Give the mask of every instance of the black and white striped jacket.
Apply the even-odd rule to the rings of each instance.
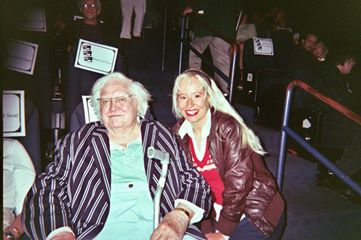
[[[109,213],[111,180],[109,140],[106,128],[99,122],[93,122],[67,135],[56,144],[54,161],[49,164],[45,172],[37,177],[34,184],[28,194],[24,204],[23,217],[23,225],[26,232],[32,239],[43,239],[55,229],[66,226],[70,227],[76,235],[77,239],[93,239],[102,229]],[[155,192],[161,169],[160,161],[153,161],[147,157],[146,151],[150,146],[170,154],[170,161],[167,179],[161,200],[161,215],[163,216],[174,208],[174,200],[179,199],[184,199],[195,204],[206,211],[204,215],[208,214],[211,207],[210,189],[206,182],[196,170],[189,164],[183,151],[179,146],[170,130],[158,122],[142,120],[141,127],[144,158],[144,165],[152,198]],[[187,230],[188,234],[201,238],[201,232],[191,224]]]

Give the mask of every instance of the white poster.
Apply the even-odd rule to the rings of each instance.
[[[273,56],[274,54],[273,44],[272,39],[268,38],[260,38],[254,37],[253,40],[254,50],[254,54],[257,55],[262,55]]]
[[[33,75],[37,55],[38,45],[33,43],[14,39],[9,39],[6,41],[5,50],[6,48],[4,59],[4,67],[15,71],[25,73],[31,75]]]
[[[90,122],[92,122],[99,121],[98,117],[95,114],[93,108],[91,104],[91,96],[87,96],[83,95],[82,97],[84,112],[85,118],[85,122],[86,124]]]
[[[86,40],[80,39],[79,42],[76,56],[74,66],[82,69],[99,73],[104,75],[113,72],[115,66],[117,55],[118,49],[114,47],[109,46],[92,42]]]
[[[25,105],[24,90],[3,90],[2,95],[3,122],[3,137],[18,137],[18,136],[22,137],[26,135],[25,124]]]

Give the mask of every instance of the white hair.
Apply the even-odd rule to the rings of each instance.
[[[242,146],[244,149],[247,145],[254,151],[259,154],[263,155],[266,153],[263,149],[260,142],[259,138],[255,134],[245,123],[243,119],[226,99],[223,94],[214,81],[204,72],[200,70],[196,69],[189,69],[176,77],[174,85],[172,95],[172,110],[176,118],[179,119],[183,117],[177,103],[177,95],[181,81],[188,80],[192,78],[196,79],[200,82],[206,93],[209,98],[210,105],[215,111],[219,111],[223,113],[227,114],[233,117],[240,125],[242,132]]]

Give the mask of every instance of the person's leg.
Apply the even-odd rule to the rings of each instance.
[[[232,234],[230,240],[280,240],[286,225],[286,215],[284,211],[281,216],[277,226],[276,227],[273,232],[269,237],[266,236],[255,227],[247,218],[247,217],[241,220],[237,227]]]
[[[220,38],[216,37],[213,37],[209,44],[212,57],[213,64],[223,73],[228,77],[230,74],[230,53],[229,53],[231,45]],[[228,93],[228,82],[217,74],[216,73],[214,78],[223,93]]]
[[[135,10],[135,15],[133,32],[133,36],[136,37],[140,37],[141,35],[143,24],[145,14],[146,10],[146,0],[134,0],[135,5],[134,12]]]
[[[245,218],[241,220],[241,221],[233,232],[229,239],[230,240],[263,240],[268,238],[264,235],[264,234],[257,230],[257,229],[245,216]]]
[[[191,44],[198,52],[203,53],[209,44],[211,37],[197,37],[192,40]],[[192,51],[190,51],[189,56],[189,68],[192,68],[201,69],[202,60]]]
[[[120,38],[131,39],[131,21],[133,12],[134,4],[133,0],[121,0],[122,18],[122,26],[121,31]]]
[[[351,136],[349,136],[352,140],[352,141],[349,145],[345,147],[345,150],[340,160],[336,162],[336,166],[337,165],[344,171],[351,176],[357,172],[361,169],[361,149],[360,145],[361,141],[361,129],[353,129],[356,131],[351,132],[347,132],[351,134]]]

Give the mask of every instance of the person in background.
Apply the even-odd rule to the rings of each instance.
[[[315,46],[314,50],[312,52],[313,56],[320,62],[324,62],[326,59],[327,53],[328,55],[329,50],[326,46],[322,41],[318,41],[316,45]]]
[[[23,207],[24,199],[27,193],[34,181],[35,175],[35,170],[31,158],[21,143],[15,139],[7,138],[3,138],[3,239],[20,239],[24,232],[21,223],[21,215]]]
[[[314,103],[315,108],[322,111],[323,116],[321,134],[321,145],[326,156],[355,181],[361,184],[361,150],[360,146],[361,136],[361,126],[341,114],[335,110],[323,104],[319,105]],[[345,106],[357,114],[361,114],[360,101],[361,103],[361,89],[356,87],[348,76],[356,64],[357,60],[354,54],[351,50],[334,51],[329,57],[329,63],[326,64],[322,72],[315,83],[316,88],[322,93]],[[319,164],[316,184],[332,189],[344,195],[351,200],[355,200],[360,204],[361,198],[348,187],[330,171],[329,171]],[[356,79],[351,80],[356,81]]]
[[[143,85],[126,77],[120,73],[113,73],[100,78],[93,86],[91,100],[96,114],[102,121],[90,123],[60,139],[56,145],[54,161],[49,164],[45,172],[38,177],[27,196],[22,220],[25,231],[33,239],[133,239],[202,239],[202,234],[194,224],[208,214],[211,206],[210,188],[203,178],[187,160],[175,137],[170,130],[159,122],[144,119],[148,106],[150,95]],[[153,200],[161,172],[161,161],[148,157],[147,152],[151,146],[163,154],[168,152],[170,161],[166,181],[162,195],[160,209],[161,221],[157,228],[153,230]]]
[[[120,0],[121,5],[122,19],[122,25],[121,29],[120,38],[122,40],[129,40],[133,38],[138,39],[141,37],[142,30],[143,26],[144,17],[146,12],[146,0]],[[133,13],[135,14],[134,20],[133,31],[132,28],[132,21]]]
[[[201,70],[190,69],[176,77],[173,89],[173,112],[179,120],[173,128],[174,132],[180,140],[183,147],[194,165],[210,185],[214,202],[213,207],[213,212],[206,217],[201,223],[201,229],[206,235],[207,239],[244,239],[280,239],[285,223],[285,210],[284,201],[277,187],[275,180],[264,164],[262,157],[265,153],[258,138],[251,129],[246,126],[242,118],[228,102],[213,80]]]
[[[318,38],[316,34],[312,33],[307,33],[305,38],[303,39],[302,44],[303,48],[309,52],[313,52],[313,51],[315,48],[318,41]]]
[[[220,7],[220,2],[217,0],[199,0],[195,1],[191,1],[188,6],[184,9],[183,13],[188,14],[192,13],[202,21],[206,23],[221,34],[223,35],[223,37],[217,36],[219,35],[209,31],[199,24],[195,24],[194,31],[194,37],[190,44],[199,52],[203,54],[208,47],[209,47],[211,54],[213,65],[219,69],[225,76],[229,77],[231,59],[230,54],[231,46],[230,41],[233,42],[236,38],[236,33],[237,13],[241,6],[241,2],[239,1],[228,0],[222,1],[222,7]],[[201,69],[202,65],[202,59],[197,56],[193,51],[190,51],[189,56],[189,67],[194,68]],[[214,77],[216,82],[224,94],[228,94],[229,90],[228,82],[216,73],[215,72]]]
[[[79,0],[78,3],[79,10],[84,18],[77,20],[66,26],[63,32],[59,37],[65,48],[68,52],[64,83],[65,93],[65,108],[67,129],[69,129],[69,125],[72,114],[78,104],[82,101],[81,96],[84,95],[90,95],[91,89],[96,80],[100,78],[102,74],[88,70],[81,69],[74,66],[79,42],[79,38],[85,40],[114,47],[117,45],[115,37],[111,30],[106,23],[101,22],[98,18],[102,9],[102,5],[100,0]],[[114,70],[124,72],[124,64],[121,54],[118,52]],[[91,53],[91,47],[89,52]]]
[[[245,14],[242,18],[239,26],[237,30],[236,41],[238,45],[239,51],[239,66],[241,73],[241,80],[243,80],[244,67],[243,66],[243,58],[244,42],[249,39],[255,37],[257,37],[257,31],[256,26],[254,23],[253,17],[252,13],[248,14]]]

